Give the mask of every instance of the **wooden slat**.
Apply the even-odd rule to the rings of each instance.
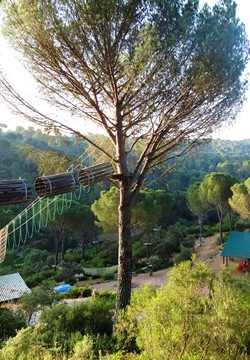
[[[12,179],[10,180],[0,180],[0,204],[9,204],[20,203],[25,202],[29,200],[31,196],[31,187],[29,183],[26,179]]]
[[[78,175],[78,179],[82,186],[88,186],[97,182],[105,179],[112,175],[114,172],[113,167],[108,163],[103,163],[97,165],[85,168],[79,171]]]
[[[60,174],[52,175],[40,177],[36,179],[35,184],[35,190],[38,196],[41,197],[45,197],[63,194],[64,193],[75,191],[77,185],[77,181],[73,173],[62,173]]]

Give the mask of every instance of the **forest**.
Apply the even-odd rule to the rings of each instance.
[[[112,182],[106,181],[96,184],[81,192],[79,199],[70,201],[70,205],[63,208],[47,226],[43,226],[24,242],[8,250],[4,262],[0,264],[0,275],[19,272],[32,292],[20,298],[18,312],[14,313],[5,306],[0,308],[0,338],[1,342],[0,359],[12,359],[14,349],[20,346],[20,353],[32,357],[54,359],[100,358],[107,359],[135,359],[140,356],[177,359],[180,354],[179,348],[188,334],[190,338],[180,359],[191,359],[190,354],[194,352],[192,359],[198,359],[207,342],[207,355],[220,354],[240,326],[246,326],[245,321],[235,313],[249,312],[247,291],[250,285],[248,278],[236,280],[229,271],[222,274],[216,279],[210,268],[193,258],[194,241],[200,236],[204,237],[221,232],[217,242],[225,242],[230,229],[242,231],[249,228],[249,217],[236,211],[229,212],[225,204],[219,217],[216,203],[206,197],[197,205],[197,189],[202,189],[199,199],[204,196],[208,178],[222,181],[224,195],[227,187],[230,191],[225,203],[231,196],[232,208],[235,194],[229,189],[247,183],[250,166],[250,140],[239,141],[213,140],[204,142],[183,157],[166,166],[162,164],[152,171],[139,194],[132,212],[132,253],[134,273],[172,268],[171,279],[160,292],[146,285],[132,295],[131,304],[118,321],[116,335],[112,334],[112,312],[115,306],[115,293],[101,292],[98,296],[71,309],[61,302],[65,296],[72,298],[91,296],[91,290],[88,285],[92,282],[114,279],[116,274],[118,246],[117,235],[117,223],[118,191]],[[83,154],[89,151],[85,142],[74,137],[59,135],[49,135],[37,129],[17,127],[15,131],[3,129],[0,135],[1,162],[0,167],[1,179],[27,178],[32,184],[40,174],[50,175],[63,172]],[[178,318],[168,319],[173,335],[165,335],[169,340],[168,346],[163,346],[162,354],[156,340],[165,343],[166,337],[160,335],[161,314],[157,313],[157,304],[163,302],[166,313],[169,306],[184,307]],[[233,349],[227,349],[232,356],[225,352],[222,358],[232,358],[236,354],[244,360],[249,347],[247,329]],[[25,208],[26,204],[1,205],[1,228]],[[220,343],[211,343],[206,333],[216,327],[216,321],[222,321]],[[222,322],[228,315],[218,303],[220,298],[229,301],[233,313],[231,325]],[[52,290],[56,284],[69,283],[75,287],[64,295],[55,295]],[[208,318],[200,323],[196,320],[188,322],[188,311],[201,312]],[[43,309],[40,322],[34,326],[28,326],[31,316],[38,308]],[[135,325],[135,319],[146,305],[148,310],[143,326]],[[176,291],[182,293],[185,289],[186,306],[176,298]],[[211,285],[210,300],[202,294],[202,287]],[[195,350],[191,346],[192,341],[198,341],[194,334],[199,331],[202,335]],[[86,156],[87,162],[83,166],[92,165],[93,159]],[[195,269],[191,272],[186,272],[191,262]],[[145,332],[152,322],[155,328]],[[180,276],[184,279],[181,285],[177,280]],[[224,325],[228,334],[222,336]],[[123,328],[130,328],[126,336]],[[173,336],[178,333],[178,343]],[[192,286],[194,278],[199,280]],[[57,203],[64,203],[59,197]],[[187,310],[188,302],[192,308]],[[205,327],[206,320],[210,328]]]
[[[35,80],[36,89],[30,97],[16,87],[6,69],[0,69],[0,97],[14,113],[32,123],[36,128],[9,130],[4,125],[0,141],[1,160],[0,175],[2,179],[14,179],[23,185],[26,205],[20,202],[3,202],[1,207],[0,254],[0,274],[20,273],[29,288],[11,308],[4,306],[0,308],[0,360],[43,359],[147,359],[152,360],[247,359],[250,353],[249,276],[238,276],[234,266],[217,273],[195,256],[195,250],[209,234],[216,238],[215,247],[221,249],[232,229],[248,230],[250,214],[249,141],[231,142],[208,139],[215,130],[234,121],[242,107],[248,88],[247,67],[249,60],[249,41],[245,26],[237,16],[237,3],[232,0],[220,0],[211,7],[196,0],[90,0],[86,1],[70,0],[5,0],[1,2],[1,31],[17,57]],[[135,291],[132,287],[132,277],[145,271],[150,278],[158,268],[167,273],[167,280],[160,289],[146,285]],[[116,292],[91,292],[91,283],[116,278]],[[53,175],[60,181],[64,173],[70,184],[63,193],[54,191],[49,179]],[[71,289],[61,296],[56,290],[59,284],[67,285]],[[81,300],[80,306],[70,306],[64,302],[69,298]],[[88,124],[102,130],[101,134],[90,134]],[[92,165],[102,169],[100,177],[89,170]],[[80,171],[86,172],[87,181],[80,182]],[[49,184],[48,192],[43,186],[43,180]],[[5,243],[9,249],[5,257]]]

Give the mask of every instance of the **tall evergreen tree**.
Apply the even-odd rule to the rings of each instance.
[[[232,195],[229,199],[229,203],[232,209],[236,212],[244,219],[250,219],[250,178],[248,178],[242,183],[237,183],[233,185],[231,189],[232,191]]]
[[[230,211],[228,202],[230,197],[232,196],[232,192],[231,188],[237,181],[235,178],[227,174],[218,172],[219,173],[214,172],[206,175],[203,181],[200,186],[200,197],[203,202],[207,202],[215,207],[217,214],[219,222],[220,228],[220,234],[221,244],[223,241],[223,236],[222,232],[223,222],[225,211]]]
[[[117,309],[123,308],[129,303],[131,292],[132,267],[131,226],[131,213],[132,205],[150,169],[159,164],[189,150],[204,136],[208,136],[214,128],[234,117],[243,101],[246,84],[243,74],[247,61],[248,43],[244,27],[236,17],[236,3],[232,0],[222,0],[211,9],[207,5],[200,9],[198,0],[54,0],[4,0],[3,5],[5,33],[41,86],[42,96],[56,107],[66,109],[82,120],[82,129],[80,133],[72,119],[72,125],[42,113],[17,94],[5,77],[1,76],[2,96],[13,104],[15,108],[35,123],[54,130],[64,130],[80,136],[104,154],[115,165],[117,184],[120,190],[119,217],[119,262]],[[92,141],[85,133],[88,119],[104,130],[112,145],[112,150]],[[137,144],[138,158],[134,162],[130,156]]]

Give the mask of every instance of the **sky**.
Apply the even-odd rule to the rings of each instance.
[[[0,34],[0,66],[8,75],[10,82],[14,84],[17,89],[28,98],[33,97],[36,91],[35,85],[30,75],[24,70],[22,66],[17,60],[14,53]],[[237,140],[250,139],[250,88],[247,93],[247,98],[242,109],[238,114],[234,124],[226,127],[213,134],[213,138],[219,138],[227,140]],[[0,101],[0,123],[6,123],[9,129],[15,129],[16,126],[22,126],[24,127],[33,126],[33,124],[24,120],[16,115],[12,114],[7,105]],[[250,39],[250,0],[237,0],[237,15],[245,25],[247,33]],[[215,0],[207,0],[207,1],[200,0],[201,5],[206,2],[211,6],[218,1]],[[250,74],[250,63],[247,70]],[[89,129],[91,133],[91,128],[89,128]]]

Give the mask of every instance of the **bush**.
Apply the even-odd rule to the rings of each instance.
[[[64,281],[72,286],[76,284],[77,283],[77,279],[75,277],[71,277],[65,280],[67,281]]]
[[[0,342],[10,337],[14,337],[16,335],[16,331],[24,327],[26,327],[26,323],[24,318],[21,314],[12,312],[12,311],[6,308],[0,308]]]
[[[87,297],[91,296],[92,290],[90,287],[86,286],[84,287],[79,287],[80,291],[82,297]]]
[[[58,273],[56,273],[54,277],[55,281],[58,283],[62,282],[63,280],[64,282],[64,275],[60,272]]]
[[[24,280],[29,288],[32,288],[36,286],[40,285],[40,283],[54,276],[54,271],[52,270],[46,270],[48,271],[34,272],[29,275],[23,275],[22,272],[20,272]]]
[[[195,226],[190,226],[188,230],[188,233],[191,234],[196,234],[194,235],[199,236],[200,232],[200,225],[193,225]]]
[[[157,255],[152,255],[149,259],[149,264],[153,265],[152,266],[152,270],[155,271],[159,270],[164,268],[164,261]]]
[[[82,255],[80,250],[67,249],[65,253],[64,258],[66,262],[76,263],[80,263],[80,262],[82,259]]]
[[[73,299],[81,297],[87,297],[91,296],[92,290],[90,287],[86,286],[82,287],[74,287],[73,289],[69,290],[66,292],[64,297],[67,298]]]
[[[76,342],[80,340],[80,336],[88,335],[93,336],[100,334],[100,336],[106,335],[111,336],[113,323],[112,320],[115,307],[115,301],[111,298],[102,298],[96,297],[72,307],[64,304],[54,306],[50,309],[44,309],[41,315],[40,320],[44,327],[41,336],[47,347],[52,347],[57,342],[57,347],[64,351],[71,352]]]
[[[182,245],[189,248],[193,248],[195,243],[195,239],[198,237],[192,234],[190,234],[186,236],[185,239],[183,239],[181,243],[182,243]]]
[[[132,293],[131,301],[125,312],[118,322],[117,327],[118,331],[126,330],[130,338],[136,337],[136,342],[141,352],[139,359],[219,359],[223,360],[234,359],[248,359],[249,355],[250,322],[249,313],[249,295],[245,296],[245,287],[243,294],[241,280],[238,281],[228,273],[224,276],[216,276],[210,266],[193,258],[192,261],[183,262],[171,270],[168,275],[168,280],[154,296],[149,288],[142,287],[137,291]],[[205,293],[203,288],[208,289]],[[182,350],[185,345],[185,352]]]
[[[213,235],[218,231],[213,227],[209,226],[205,226],[204,228],[204,232],[203,236],[206,237],[208,237]]]
[[[184,261],[189,260],[191,259],[193,252],[193,248],[189,248],[182,245],[181,244],[181,249],[180,253],[175,254],[173,258],[173,260],[175,264],[179,264]]]
[[[215,241],[215,245],[217,246],[221,246],[220,245],[225,243],[228,237],[228,235],[231,233],[223,233],[222,240],[222,244],[221,241],[220,236],[217,237]]]
[[[101,290],[98,293],[98,297],[101,298],[114,300],[115,301],[117,294],[115,291]]]
[[[110,280],[114,280],[115,276],[115,274],[111,271],[106,271],[102,273],[101,278],[106,281]]]

